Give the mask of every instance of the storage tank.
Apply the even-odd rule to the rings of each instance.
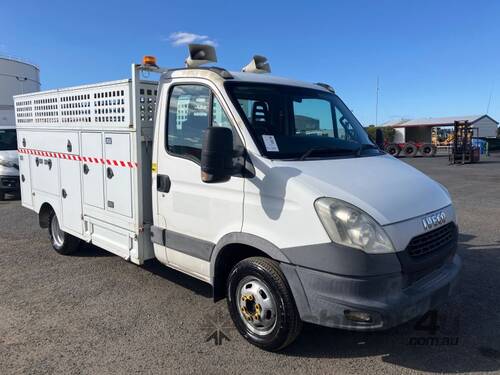
[[[0,127],[15,127],[15,121],[13,95],[38,91],[40,90],[39,68],[33,64],[14,58],[0,56]]]

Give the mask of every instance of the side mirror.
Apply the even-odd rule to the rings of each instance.
[[[233,162],[233,135],[231,129],[222,127],[210,127],[205,130],[203,140],[201,156],[201,178],[203,182],[208,183],[224,182],[229,180],[231,178]]]
[[[385,148],[384,147],[384,135],[382,129],[378,128],[377,130],[376,128],[376,142],[375,142],[377,146],[381,149]]]

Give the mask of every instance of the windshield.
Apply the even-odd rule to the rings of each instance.
[[[336,157],[342,155],[357,155],[380,154],[379,150],[373,144],[362,126],[337,95],[324,91],[291,86],[234,82],[226,82],[227,88],[235,104],[263,155],[275,159],[298,158],[315,158]]]
[[[0,129],[0,151],[12,150],[16,150],[17,148],[17,143],[16,130],[14,129],[10,129],[6,130],[4,129]]]

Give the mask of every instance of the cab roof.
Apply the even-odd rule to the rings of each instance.
[[[222,83],[227,80],[240,82],[259,83],[275,84],[299,87],[314,89],[328,92],[327,89],[317,84],[301,81],[265,74],[227,71],[219,68],[181,68],[167,71],[162,77],[162,79],[179,78],[203,78]]]

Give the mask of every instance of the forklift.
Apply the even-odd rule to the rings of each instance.
[[[474,137],[478,137],[478,128],[471,126],[468,121],[455,121],[454,124],[453,142],[451,147],[449,150],[449,160],[450,164],[456,164],[475,163],[480,161],[480,148],[473,146],[472,140]]]

